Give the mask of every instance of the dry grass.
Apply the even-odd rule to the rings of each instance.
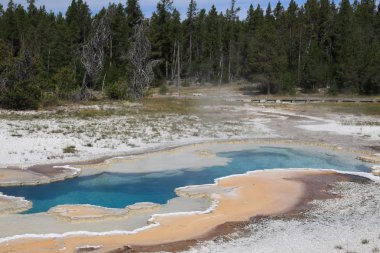
[[[87,119],[99,117],[104,117],[111,116],[115,114],[115,111],[113,110],[106,110],[88,109],[80,109],[82,110],[75,111],[73,116],[83,119]]]
[[[163,98],[149,98],[143,101],[143,104],[142,111],[148,113],[170,113],[185,114],[189,114],[193,113],[197,111],[196,106],[196,101],[195,101],[191,99],[187,99],[169,98],[165,97]]]

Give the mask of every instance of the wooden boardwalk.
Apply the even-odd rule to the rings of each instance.
[[[299,97],[294,97],[292,98],[255,98],[251,99],[251,102],[258,103],[380,103],[380,99],[374,98],[321,98],[315,98],[303,97],[305,98]]]

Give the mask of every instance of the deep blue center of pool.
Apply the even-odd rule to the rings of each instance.
[[[256,149],[239,151],[219,153],[218,156],[230,158],[230,162],[224,166],[207,167],[197,170],[187,169],[150,173],[106,173],[90,176],[86,176],[60,182],[37,186],[0,187],[0,192],[10,196],[24,197],[28,200],[33,202],[33,208],[25,213],[33,213],[44,212],[55,206],[65,204],[87,204],[115,208],[121,208],[139,202],[153,202],[163,204],[175,196],[174,189],[183,186],[213,183],[214,179],[234,174],[238,174],[256,170],[278,168],[315,168],[332,169],[344,171],[358,171],[369,172],[369,167],[351,157],[339,155],[334,155],[315,150],[301,150],[292,148],[270,147],[261,147]]]

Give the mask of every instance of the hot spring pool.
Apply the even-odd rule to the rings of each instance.
[[[369,172],[369,166],[347,155],[326,153],[324,151],[318,150],[276,147],[264,146],[248,150],[217,153],[218,156],[229,158],[230,162],[224,166],[215,166],[198,169],[186,169],[149,173],[105,173],[89,176],[84,176],[64,181],[45,185],[33,186],[0,187],[0,191],[7,195],[21,197],[33,202],[33,208],[24,213],[35,213],[48,211],[52,207],[64,204],[88,204],[113,208],[121,208],[139,202],[152,202],[162,204],[175,197],[174,189],[183,186],[213,183],[216,178],[258,170],[278,168],[302,168],[331,169],[343,171],[352,171]]]

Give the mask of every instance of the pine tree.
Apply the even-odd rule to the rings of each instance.
[[[295,74],[296,70],[297,63],[298,57],[298,41],[297,36],[300,32],[301,28],[299,24],[298,15],[299,10],[297,5],[295,1],[291,0],[285,14],[284,21],[286,29],[286,35],[284,35],[285,39],[283,40],[285,44],[288,58],[288,69]]]
[[[236,71],[235,66],[236,68],[237,58],[236,60],[237,44],[236,46],[237,40],[238,26],[239,22],[238,17],[237,15],[240,10],[240,8],[236,6],[236,0],[231,0],[230,10],[229,8],[227,11],[226,16],[228,24],[228,32],[227,36],[228,40],[228,81],[231,82]]]
[[[157,5],[156,10],[153,14],[151,20],[151,33],[152,53],[154,58],[162,60],[158,66],[160,71],[157,73],[162,79],[163,77],[167,80],[169,77],[170,70],[170,66],[172,59],[172,54],[174,46],[174,41],[172,41],[172,33],[170,28],[170,24],[172,15],[173,8],[171,0],[160,0]]]
[[[214,5],[213,5],[208,13],[206,17],[205,24],[205,32],[207,33],[205,49],[205,54],[206,58],[204,59],[205,63],[204,64],[208,66],[208,70],[207,79],[216,81],[217,79],[219,69],[220,50],[221,44],[219,40],[220,36],[220,25],[221,27],[219,16],[217,11]]]
[[[197,17],[197,4],[195,0],[190,0],[189,6],[187,12],[187,19],[185,20],[185,24],[187,32],[188,38],[188,51],[189,73],[190,75],[192,74],[192,70],[193,52],[193,40],[195,28],[195,20]]]
[[[105,13],[112,12],[110,19],[111,36],[104,50],[105,67],[100,75],[102,85],[94,85],[93,80],[88,84],[95,89],[106,88],[120,93],[118,84],[125,82],[126,76],[130,74],[130,61],[125,57],[130,48],[130,38],[136,25],[143,22],[151,28],[147,32],[152,44],[152,53],[148,58],[160,60],[160,64],[155,70],[158,79],[173,79],[179,75],[193,80],[210,81],[221,83],[235,79],[242,78],[261,83],[272,92],[293,92],[296,84],[305,91],[317,91],[321,88],[328,88],[333,93],[368,94],[378,94],[380,89],[380,5],[374,0],[351,1],[342,0],[337,8],[332,0],[307,0],[305,4],[298,6],[294,0],[290,0],[288,7],[284,8],[281,2],[277,3],[273,11],[269,4],[265,14],[259,5],[255,8],[250,4],[245,20],[239,20],[236,2],[232,0],[230,8],[224,13],[218,13],[214,5],[208,10],[197,10],[195,0],[190,0],[187,14],[185,20],[181,21],[181,14],[173,8],[171,0],[160,0],[155,11],[150,19],[144,20],[138,0],[127,0],[126,7],[122,4],[111,4],[92,16],[88,4],[82,0],[72,0],[65,15],[49,12],[43,7],[36,7],[36,0],[28,0],[25,6],[9,1],[6,7],[0,4],[0,89],[8,91],[8,96],[0,98],[0,103],[20,108],[37,107],[46,92],[53,93],[62,98],[69,98],[60,92],[66,88],[76,90],[84,73],[84,69],[79,62],[82,46],[93,32],[91,24],[99,21]],[[31,70],[31,75],[24,76],[25,80],[11,78],[8,84],[4,81],[9,74],[20,76],[25,74],[13,68],[24,64],[27,59],[34,63],[24,68]],[[21,98],[25,95],[21,89],[10,89],[24,84],[32,95],[36,89],[40,95],[28,102],[28,106],[19,104]],[[121,97],[125,97],[125,88]],[[61,81],[68,78],[68,82]]]
[[[195,74],[197,78],[197,81],[202,83],[207,80],[209,80],[210,73],[208,73],[208,57],[206,53],[207,51],[207,38],[208,36],[206,24],[206,9],[201,9],[196,19],[195,26],[195,49],[194,47],[195,53],[195,58],[194,60],[195,64],[194,68]]]
[[[374,0],[362,0],[359,5],[356,13],[357,27],[357,34],[355,38],[355,42],[357,54],[356,61],[357,66],[358,70],[358,76],[357,87],[359,92],[365,94],[370,94],[375,92],[378,88],[378,83],[374,80],[378,80],[379,72],[376,66],[378,62],[378,52],[379,48],[375,33],[376,15],[375,17],[376,9],[376,5]]]
[[[70,66],[74,69],[71,56],[73,54],[69,51],[71,50],[70,44],[71,40],[69,32],[69,28],[65,19],[62,14],[63,13],[58,13],[55,24],[54,35],[51,41],[50,63],[50,67],[52,75],[57,72],[64,67]]]
[[[253,32],[255,28],[256,24],[255,15],[255,11],[253,6],[252,3],[249,7],[248,12],[247,10],[247,15],[245,23],[246,23],[246,32],[249,33]]]
[[[77,0],[72,0],[71,4],[68,8],[66,14],[66,20],[68,25],[70,37],[71,39],[70,44],[72,52],[78,50],[80,44],[82,44],[87,38],[90,32],[91,26],[91,16],[89,6],[81,0],[75,1]]]
[[[247,16],[246,23],[247,27],[246,31],[245,46],[242,53],[243,57],[243,70],[242,70],[245,77],[249,79],[252,79],[252,66],[255,55],[255,48],[252,43],[256,34],[257,29],[262,25],[263,21],[263,12],[260,6],[261,5],[258,5],[256,11],[251,4],[247,14]]]
[[[323,50],[320,46],[320,15],[320,2],[313,0],[308,0],[305,5],[305,20],[304,33],[303,44],[304,46],[303,53],[304,51],[302,65],[301,82],[300,84],[305,92],[315,92],[318,88],[326,86],[326,79],[325,75],[328,67],[323,60]]]
[[[15,5],[12,0],[10,0],[7,7],[2,17],[3,29],[2,28],[3,39],[9,42],[11,46],[10,45],[10,49],[12,53],[13,56],[17,55],[21,47],[21,41],[22,27],[19,23],[19,17],[25,15],[25,11],[22,10],[20,5]]]
[[[42,97],[41,94],[42,93],[41,86],[44,82],[43,73],[43,69],[39,57],[33,54],[33,50],[31,50],[27,47],[21,47],[19,57],[13,57],[3,66],[3,70],[0,74],[0,80],[7,80],[2,86],[2,91],[0,95],[0,104],[3,108],[20,110],[33,109],[38,109]]]
[[[125,13],[124,6],[121,4],[116,5],[112,4],[108,7],[108,11],[112,13],[110,17],[110,27],[111,31],[109,43],[108,48],[107,60],[108,64],[106,64],[109,68],[125,66],[123,59],[122,59],[128,49],[128,41],[130,29],[127,25],[127,19]],[[118,79],[119,73],[116,71],[112,71],[108,76],[113,80]],[[106,12],[106,10],[103,11]]]
[[[181,74],[183,70],[183,62],[177,60],[183,58],[181,51],[184,51],[180,49],[183,48],[183,39],[181,21],[180,17],[180,13],[175,9],[174,8],[170,22],[170,26],[169,28],[171,36],[171,39],[174,44],[172,44],[172,48],[173,54],[172,52],[171,69],[171,78],[173,81],[179,72]],[[178,53],[180,54],[178,57]]]
[[[278,1],[275,8],[273,12],[274,17],[277,22],[275,23],[280,24],[284,22],[280,19],[282,19],[284,15],[284,8],[281,3],[282,2]]]
[[[286,65],[286,58],[278,31],[276,30],[270,4],[269,3],[266,13],[265,18],[261,24],[257,29],[250,44],[249,50],[248,67],[250,70],[251,75],[249,76],[251,81],[261,83],[268,93],[276,92],[280,89],[281,77],[284,72],[284,68]]]
[[[341,0],[339,11],[335,19],[334,33],[335,35],[334,45],[334,49],[335,75],[335,81],[337,89],[341,90],[345,89],[354,90],[356,89],[358,74],[355,65],[356,65],[355,61],[356,55],[355,57],[354,33],[356,29],[354,27],[354,22],[353,9],[348,0]]]
[[[127,20],[126,21],[129,28],[132,29],[138,24],[141,22],[144,17],[143,16],[138,0],[128,0],[127,3],[125,11],[127,18]]]

